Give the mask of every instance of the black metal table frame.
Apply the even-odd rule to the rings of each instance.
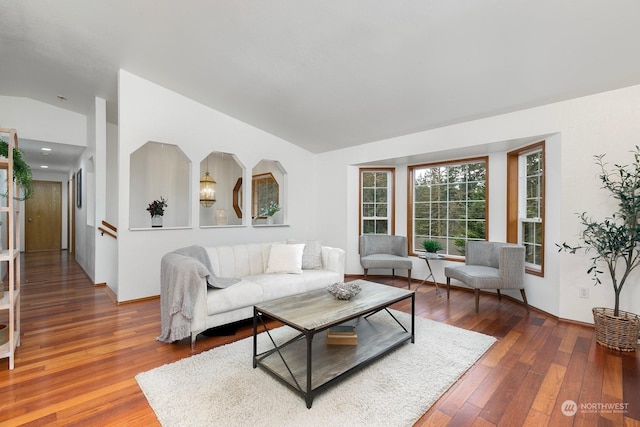
[[[415,292],[399,298],[367,311],[359,313],[335,323],[329,324],[317,329],[300,329],[290,324],[287,320],[271,314],[262,312],[254,305],[253,328],[253,366],[254,370],[259,365],[264,369],[305,398],[306,406],[310,409],[315,395],[335,381],[348,375],[360,369],[409,340],[415,344]],[[361,317],[367,318],[383,310],[387,312],[393,319],[405,332],[409,332],[405,326],[388,310],[388,306],[411,297],[411,333],[379,352],[369,357],[365,360],[312,389],[312,353],[313,336],[333,326]],[[302,338],[306,339],[307,366],[306,371],[306,390],[302,388],[283,356],[280,350]],[[264,320],[265,317],[277,320],[294,329],[301,333],[278,346]],[[294,386],[268,367],[260,363],[260,361],[277,352],[294,382]],[[260,322],[274,347],[259,354],[257,352],[258,321]]]

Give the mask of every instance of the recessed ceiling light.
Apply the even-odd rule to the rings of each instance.
[[[68,99],[68,98],[62,95],[57,95],[57,98],[61,101],[67,101]]]
[[[43,147],[42,146],[41,151],[45,151],[49,152],[53,150],[51,148]]]
[[[47,165],[41,165],[40,168],[45,169],[49,168],[49,166]]]

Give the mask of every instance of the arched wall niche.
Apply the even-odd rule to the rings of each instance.
[[[163,228],[153,228],[158,231],[164,228],[187,227],[191,226],[190,221],[191,192],[190,188],[191,176],[191,162],[178,145],[149,141],[130,155],[130,174],[129,229],[151,229],[151,216],[147,209],[148,205],[155,200],[165,199],[167,203],[163,217]]]
[[[234,154],[214,151],[200,162],[200,178],[204,176],[207,171],[215,181],[216,200],[211,206],[207,207],[199,203],[199,221],[201,227],[237,225],[243,225],[243,209],[242,204],[244,167]]]
[[[252,170],[251,191],[251,214],[253,225],[280,225],[285,224],[285,213],[287,207],[285,201],[286,190],[285,186],[286,178],[286,171],[278,161],[262,159]],[[271,203],[275,203],[280,207],[279,211],[270,217],[264,214]]]

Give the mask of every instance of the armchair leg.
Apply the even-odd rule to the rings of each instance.
[[[499,289],[497,289],[497,293],[499,301],[501,301],[501,294]]]
[[[479,304],[480,290],[476,288],[475,291],[475,302],[476,314],[479,314]]]
[[[529,308],[526,296],[525,289],[521,289],[520,291],[523,299],[523,301],[527,310],[527,312],[529,312]]]
[[[408,269],[408,275],[407,279],[408,283],[408,289],[410,289],[411,283],[411,269]]]
[[[191,350],[192,352],[195,351],[195,346],[197,334],[192,332],[191,335]]]
[[[365,281],[367,278],[367,274],[368,270],[366,267],[364,270],[364,277]]]
[[[446,278],[447,292],[447,299],[449,299],[450,293],[450,279],[451,281],[450,277],[448,277]]]
[[[392,269],[392,278],[395,279],[395,269]]]

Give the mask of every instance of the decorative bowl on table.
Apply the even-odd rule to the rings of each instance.
[[[337,282],[327,287],[327,291],[331,294],[338,299],[343,300],[349,300],[354,296],[360,293],[361,289],[360,285],[352,282],[348,283],[341,282]]]

